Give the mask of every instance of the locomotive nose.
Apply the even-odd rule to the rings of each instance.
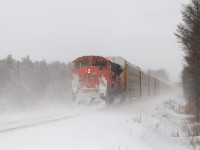
[[[85,91],[92,90],[97,90],[99,82],[97,73],[98,69],[97,71],[98,68],[97,67],[89,66],[83,66],[85,67],[81,67],[79,71],[80,77],[80,89]]]

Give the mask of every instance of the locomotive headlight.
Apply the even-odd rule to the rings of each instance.
[[[89,67],[87,70],[88,75],[89,74],[91,73],[91,69]]]

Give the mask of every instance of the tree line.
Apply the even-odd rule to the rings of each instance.
[[[68,101],[70,97],[71,87],[71,76],[72,64],[70,63],[66,64],[66,63],[56,61],[54,62],[48,63],[44,60],[40,61],[32,61],[29,56],[25,57],[20,60],[15,60],[10,54],[6,58],[0,59],[0,102],[8,103],[17,103],[18,105],[35,104],[39,103],[42,101],[48,101],[48,99],[53,99],[58,102],[60,99]]]

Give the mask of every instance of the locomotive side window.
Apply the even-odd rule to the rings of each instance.
[[[80,62],[75,62],[74,70],[78,70],[80,67]]]
[[[91,64],[94,66],[98,66],[100,70],[106,70],[107,62],[103,61],[95,61]]]

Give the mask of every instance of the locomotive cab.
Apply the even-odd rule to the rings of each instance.
[[[111,61],[103,57],[99,56],[85,56],[77,58],[73,61],[74,67],[72,74],[72,92],[74,96],[75,99],[81,99],[80,101],[84,100],[88,103],[97,99],[103,99],[108,100],[119,95],[124,88],[122,88],[121,83],[120,75],[123,71],[123,70],[119,64],[111,62]]]
[[[111,62],[105,58],[104,57],[94,56],[82,56],[84,57],[80,57],[73,61],[74,67],[72,74],[72,92],[74,97],[76,98],[87,99],[84,101],[89,101],[94,100],[100,97],[106,97],[107,93],[108,84],[110,84],[109,79],[109,73]]]

